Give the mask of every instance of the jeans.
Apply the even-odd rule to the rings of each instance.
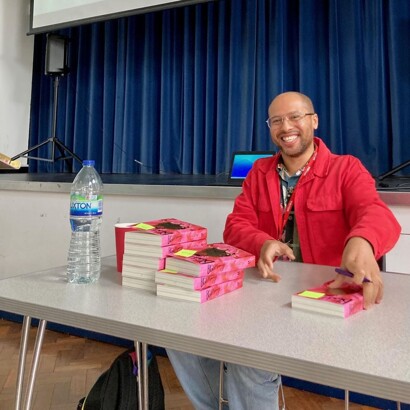
[[[224,378],[224,390],[223,397],[228,400],[229,408],[233,410],[279,410],[278,393],[281,379],[279,375],[266,371],[235,364],[227,363]],[[167,349],[168,356],[176,374],[187,396],[197,410],[213,410],[218,409],[219,401],[219,383],[220,361],[178,351]]]

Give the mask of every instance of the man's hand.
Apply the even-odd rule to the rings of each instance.
[[[364,302],[364,308],[368,309],[373,306],[374,303],[380,303],[383,297],[383,283],[379,267],[375,258],[374,255],[373,249],[369,242],[360,237],[353,237],[347,242],[342,256],[341,267],[346,269],[355,275],[352,279],[348,279],[344,276],[338,275],[330,287],[335,288],[339,288],[344,281],[350,280],[357,284],[362,284],[363,288]],[[363,282],[364,278],[368,278],[369,282]]]
[[[281,276],[273,272],[273,263],[278,257],[285,256],[290,260],[294,260],[295,258],[293,251],[288,245],[282,242],[275,240],[266,240],[261,249],[260,256],[257,265],[259,271],[263,278],[269,278],[276,282],[278,282],[281,278]]]

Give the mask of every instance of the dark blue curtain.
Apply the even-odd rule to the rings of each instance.
[[[98,171],[105,173],[152,173],[217,174],[227,171],[232,150],[274,150],[265,122],[268,104],[276,94],[289,90],[299,90],[312,98],[320,120],[318,134],[334,152],[358,156],[375,177],[410,159],[409,129],[410,87],[410,2],[405,0],[217,0],[206,3],[73,28],[58,32],[69,37],[69,73],[60,78],[56,137],[81,158],[95,159]],[[50,137],[52,129],[53,89],[54,77],[45,74],[46,35],[36,35],[35,43],[29,147]],[[29,172],[60,172],[68,169],[63,160],[52,163],[29,160]],[[40,156],[49,156],[49,145],[39,150]],[[75,172],[81,164],[74,163]]]

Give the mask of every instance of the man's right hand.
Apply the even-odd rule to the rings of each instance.
[[[279,257],[285,257],[293,261],[295,258],[293,251],[288,245],[282,242],[275,240],[266,240],[261,249],[260,256],[257,265],[259,271],[262,277],[271,279],[277,283],[281,278],[281,276],[273,271],[273,264],[275,260]]]

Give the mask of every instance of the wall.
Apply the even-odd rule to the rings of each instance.
[[[33,271],[46,269],[55,266],[65,265],[70,237],[69,214],[69,193],[32,192],[16,191],[1,191],[0,198],[1,221],[0,236],[0,279]],[[104,213],[101,238],[102,244],[102,256],[115,255],[115,245],[114,224],[120,222],[137,222],[166,217],[174,217],[208,227],[208,242],[217,242],[222,240],[222,234],[227,214],[232,210],[233,199],[177,198],[168,198],[141,196],[105,195],[104,200]]]
[[[396,217],[402,228],[402,231],[398,242],[395,246],[386,256],[384,266],[384,270],[391,272],[394,272],[406,274],[410,274],[410,259],[408,254],[410,249],[410,215],[409,206],[390,206],[390,208]]]
[[[31,96],[32,68],[34,37],[26,35],[29,25],[29,0],[1,0],[0,5],[0,88],[1,92],[0,107],[0,152],[11,157],[27,149],[28,145],[30,100]],[[26,159],[21,159],[22,164],[26,163]]]
[[[12,178],[2,178],[0,182],[0,279],[25,273],[57,266],[66,265],[66,261],[70,238],[69,211],[69,192],[71,184],[55,182],[18,181]],[[232,209],[234,198],[240,193],[240,188],[226,187],[168,185],[158,186],[153,185],[107,184],[104,188],[104,212],[102,230],[102,256],[115,255],[115,241],[114,224],[121,222],[138,222],[167,217],[174,217],[208,227],[208,242],[221,242],[226,218]],[[385,271],[410,274],[410,267],[408,255],[410,232],[410,193],[394,193],[382,192],[381,197],[390,207],[402,226],[402,235],[394,249],[385,256]]]

